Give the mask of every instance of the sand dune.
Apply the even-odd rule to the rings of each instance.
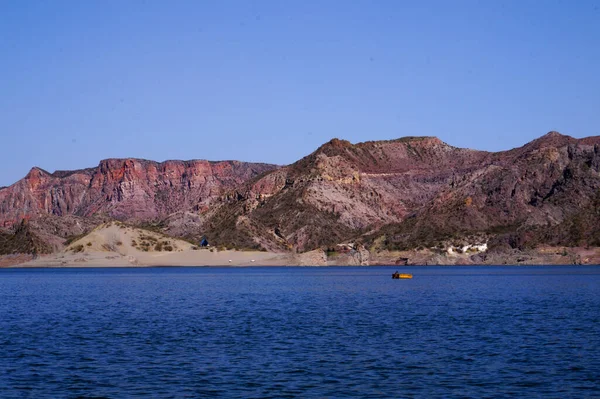
[[[276,265],[286,265],[295,264],[293,255],[253,251],[236,251],[228,250],[218,251],[215,247],[200,248],[186,241],[166,236],[162,234],[129,226],[116,222],[110,222],[99,226],[83,237],[73,242],[64,250],[58,253],[39,257],[31,261],[21,264],[22,267],[99,267],[164,266],[229,266]]]

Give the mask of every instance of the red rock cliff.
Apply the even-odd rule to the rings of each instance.
[[[202,160],[184,161],[166,161],[161,163],[138,159],[108,159],[103,161],[95,168],[73,171],[58,171],[52,174],[36,167],[32,168],[26,177],[11,186],[0,189],[0,226],[8,227],[23,219],[37,218],[48,214],[60,216],[72,214],[85,217],[97,214],[103,214],[122,220],[152,220],[182,209],[186,209],[201,204],[206,204],[245,181],[259,174],[277,168],[273,165],[241,162],[235,161],[211,162]]]

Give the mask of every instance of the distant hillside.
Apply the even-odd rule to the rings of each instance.
[[[0,255],[20,254],[41,254],[53,252],[53,247],[43,240],[30,228],[29,224],[24,221],[22,223],[14,227],[13,231],[0,230]]]
[[[587,207],[600,188],[600,137],[592,137],[579,140],[552,132],[524,146],[510,151],[494,153],[456,148],[430,137],[353,144],[340,140],[333,140],[296,163],[269,173],[246,184],[243,189],[244,195],[235,197],[208,224],[208,231],[217,236],[253,238],[264,247],[292,247],[301,251],[330,246],[346,241],[356,241],[374,249],[403,249],[443,245],[453,240],[477,239],[487,241],[494,237],[516,234],[536,226],[542,229],[560,224]],[[544,240],[551,243],[551,236]]]
[[[0,226],[8,227],[19,222],[23,219],[37,219],[48,215],[59,216],[71,215],[86,218],[101,214],[119,220],[140,221],[161,219],[172,213],[182,209],[199,209],[238,185],[263,172],[275,169],[275,165],[248,163],[233,161],[214,162],[204,161],[168,161],[160,163],[137,159],[109,159],[100,162],[99,167],[72,171],[59,171],[51,173],[35,166],[21,181],[0,190]]]
[[[427,248],[446,248],[449,244],[489,243],[490,250],[520,250],[541,245],[594,246],[599,245],[600,137],[576,139],[553,131],[519,148],[495,153],[453,147],[434,137],[412,137],[355,144],[334,138],[309,155],[286,167],[238,162],[172,161],[161,163],[131,159],[102,161],[97,168],[50,173],[35,168],[22,180],[0,191],[0,220],[7,227],[26,219],[44,237],[66,237],[86,232],[102,221],[117,219],[196,242],[205,235],[213,245],[237,248],[300,252],[321,248],[334,250],[338,244],[351,243],[376,251]]]

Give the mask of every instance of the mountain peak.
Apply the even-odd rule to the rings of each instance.
[[[50,173],[39,167],[35,166],[33,167],[32,167],[28,173],[25,178],[29,179],[34,178],[38,178],[41,176],[46,175],[50,175]]]
[[[530,143],[537,147],[548,146],[560,147],[570,143],[576,140],[572,136],[564,135],[556,131],[550,131],[544,135],[534,140]]]
[[[352,143],[346,140],[334,138],[320,146],[313,154],[323,153],[329,156],[338,155],[346,149],[353,147]]]
[[[546,138],[547,139],[563,138],[567,138],[571,136],[564,135],[557,131],[551,131],[540,137],[540,139]]]
[[[347,148],[352,146],[352,143],[346,140],[335,138],[333,138],[333,139],[323,145],[322,147],[327,146],[335,148]]]

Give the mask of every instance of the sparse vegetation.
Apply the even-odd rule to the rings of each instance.
[[[83,244],[79,244],[71,248],[71,251],[74,253],[78,253],[83,252],[84,248]]]
[[[89,233],[85,232],[77,235],[73,235],[66,238],[64,245],[68,246],[72,243],[84,237]]]
[[[144,234],[140,234],[139,238],[142,240],[147,241],[153,244],[155,244],[158,240],[155,236],[151,235]]]
[[[161,233],[165,227],[167,227],[166,223],[163,221],[149,221],[151,222],[146,222],[142,223],[137,226],[138,227],[142,229],[154,232]]]
[[[48,253],[52,251],[52,248],[41,240],[37,235],[30,231],[29,226],[23,221],[12,233],[0,231],[0,255],[22,253],[37,254]]]
[[[221,201],[210,202],[215,198],[204,198],[194,206],[194,215],[188,213],[189,197],[172,196],[175,189],[167,184],[160,188],[147,190],[150,197],[158,190],[156,207],[148,210],[157,220],[140,224],[141,231],[119,221],[111,221],[110,208],[93,209],[97,214],[88,219],[77,215],[48,216],[47,220],[62,220],[40,227],[46,220],[33,220],[31,226],[41,232],[38,238],[28,229],[17,233],[12,230],[0,233],[0,253],[25,252],[36,253],[54,249],[39,237],[65,236],[100,223],[98,229],[111,228],[105,245],[82,234],[68,236],[65,240],[67,251],[77,250],[79,241],[83,246],[115,251],[131,238],[131,246],[143,251],[182,250],[162,232],[169,231],[185,235],[193,250],[199,250],[200,237],[210,237],[211,252],[232,249],[244,250],[303,251],[325,247],[329,258],[346,252],[335,244],[358,241],[373,252],[403,250],[433,251],[440,255],[448,252],[472,255],[478,252],[472,245],[485,242],[493,253],[525,251],[546,245],[557,247],[556,256],[570,256],[572,247],[600,247],[600,193],[594,197],[600,186],[598,148],[569,146],[568,154],[552,143],[533,153],[524,146],[516,157],[510,152],[499,154],[492,164],[483,165],[477,155],[464,152],[452,154],[444,144],[443,154],[420,138],[406,137],[389,143],[397,143],[386,150],[386,141],[355,145],[339,140],[333,140],[319,150],[255,185],[268,172],[234,188],[211,190],[221,196]],[[119,217],[130,221],[138,213],[140,202],[118,208]],[[396,166],[397,157],[404,159],[407,152],[418,173],[404,175],[405,166]],[[269,192],[264,197],[253,192],[255,186]],[[90,215],[89,210],[83,206],[80,215]],[[368,184],[355,185],[363,177]],[[370,175],[387,177],[371,179]]]

